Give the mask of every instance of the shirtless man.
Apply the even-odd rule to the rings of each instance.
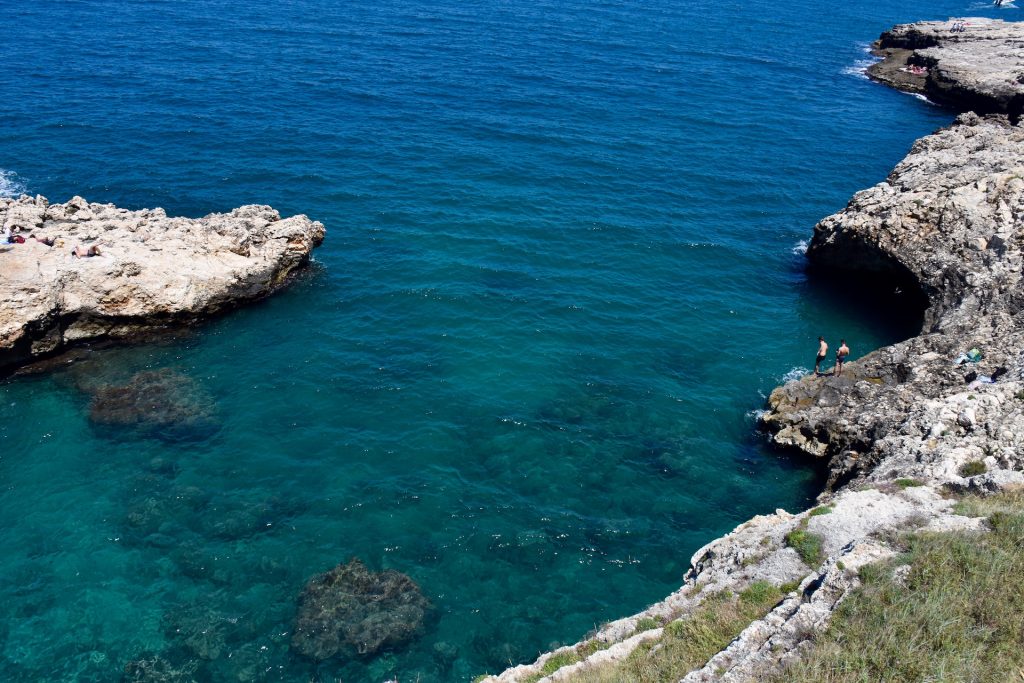
[[[819,369],[821,362],[825,360],[828,350],[828,346],[823,337],[819,336],[818,340],[819,342],[819,347],[814,368],[814,372],[816,376],[820,376],[820,369]]]
[[[834,373],[838,376],[841,376],[843,365],[850,352],[849,348],[846,344],[845,339],[841,339],[841,344],[836,353],[836,361]]]
[[[98,245],[93,245],[87,248],[77,244],[71,252],[72,257],[84,258],[103,255]]]

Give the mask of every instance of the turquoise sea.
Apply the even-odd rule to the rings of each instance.
[[[818,219],[842,207],[853,192],[882,180],[916,138],[951,120],[951,113],[865,80],[866,44],[894,22],[971,15],[1016,17],[1016,10],[952,0],[892,2],[616,2],[231,0],[41,0],[5,4],[0,46],[0,189],[64,201],[73,196],[194,216],[256,202],[323,221],[329,233],[312,266],[282,294],[180,334],[139,346],[93,352],[55,372],[0,380],[0,679],[7,681],[117,681],[132,660],[164,661],[163,681],[464,681],[577,639],[604,621],[634,613],[678,587],[694,550],[754,514],[807,506],[821,487],[815,468],[767,449],[753,422],[770,389],[812,365],[817,335],[847,339],[855,357],[913,332],[916,321],[851,283],[829,286],[804,275],[801,245]],[[353,557],[410,575],[434,605],[418,639],[380,655],[313,662],[288,648],[298,597],[307,579]],[[142,372],[154,372],[173,388],[156,408],[183,420],[150,429],[105,424],[97,401]]]

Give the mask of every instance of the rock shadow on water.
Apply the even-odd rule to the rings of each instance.
[[[873,272],[866,278],[862,274],[836,270],[812,263],[806,266],[807,281],[801,289],[800,304],[810,320],[817,310],[842,310],[851,318],[860,320],[881,332],[886,343],[893,343],[919,335],[925,322],[928,300],[913,277],[901,267],[893,265],[889,271]]]
[[[405,645],[422,634],[425,621],[432,607],[418,585],[408,576],[395,570],[371,571],[359,559],[355,559],[309,579],[300,596],[291,643],[292,651],[320,662],[337,656],[348,658],[367,658]]]
[[[172,442],[205,440],[213,436],[220,428],[214,399],[195,380],[170,368],[136,372],[127,382],[88,386],[87,392],[92,396],[89,405],[89,419],[99,432],[119,437],[127,432]]]

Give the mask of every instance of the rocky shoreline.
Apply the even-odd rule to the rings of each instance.
[[[984,19],[964,19],[962,32],[955,21],[899,25],[883,34],[874,47],[883,60],[868,70],[872,78],[964,111],[951,126],[919,140],[884,182],[856,194],[845,209],[819,222],[807,253],[811,268],[841,275],[852,293],[862,284],[880,282],[909,301],[908,315],[923,315],[920,335],[871,353],[847,365],[842,376],[805,377],[774,390],[762,422],[774,444],[827,462],[829,477],[818,508],[795,515],[782,511],[754,518],[696,552],[681,589],[643,612],[605,625],[590,638],[484,680],[492,681],[567,681],[621,662],[643,643],[658,641],[675,620],[690,618],[709,596],[741,592],[757,582],[794,587],[766,616],[750,623],[728,646],[695,671],[678,673],[682,681],[763,681],[811,646],[810,637],[825,630],[837,605],[859,585],[858,568],[896,554],[889,536],[908,527],[937,531],[982,528],[980,520],[955,514],[953,493],[985,493],[1024,485],[1024,288],[1024,125],[1024,25]],[[817,538],[813,553],[793,539]],[[982,358],[965,358],[975,348]]]
[[[21,237],[25,242],[0,245],[0,376],[32,361],[53,356],[77,345],[108,340],[126,340],[164,329],[179,327],[268,295],[281,288],[324,239],[325,226],[302,215],[283,219],[272,207],[251,205],[197,219],[168,217],[162,209],[131,211],[108,204],[90,203],[78,196],[63,204],[50,204],[43,196],[0,199],[0,231]],[[94,246],[100,255],[87,255]]]

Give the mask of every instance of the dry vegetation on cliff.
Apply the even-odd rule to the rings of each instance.
[[[859,574],[864,585],[839,607],[827,632],[816,639],[810,654],[774,679],[775,683],[813,681],[824,683],[851,683],[865,681],[972,681],[978,683],[1003,683],[1010,680],[1024,680],[1024,491],[1018,490],[983,498],[967,498],[958,506],[961,512],[986,515],[991,532],[916,533],[904,536],[905,552],[886,562],[865,566]]]
[[[758,581],[736,596],[726,591],[709,596],[698,610],[684,619],[674,621],[665,626],[659,639],[645,641],[621,662],[603,667],[583,669],[578,675],[565,679],[577,683],[641,683],[650,681],[677,680],[688,671],[701,665],[731,642],[752,620],[760,618],[779,601],[793,586],[778,587],[764,581]]]

